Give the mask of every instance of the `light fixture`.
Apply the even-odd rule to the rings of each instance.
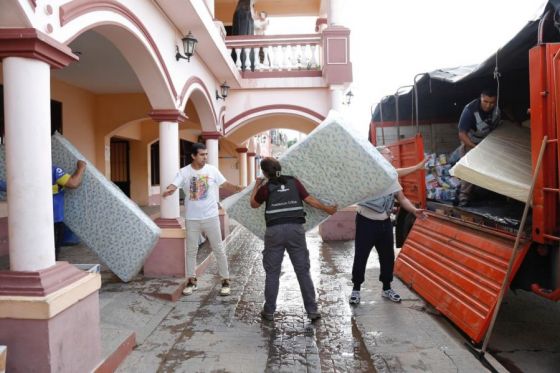
[[[230,86],[227,85],[226,81],[224,81],[220,87],[220,93],[216,89],[216,100],[217,100],[221,99],[225,101],[225,100],[228,95],[228,93]],[[219,94],[221,93],[221,95]]]
[[[186,37],[182,38],[183,48],[185,55],[186,56],[184,56],[180,54],[178,46],[176,46],[176,55],[175,57],[178,62],[179,60],[180,59],[188,59],[186,60],[190,62],[190,57],[193,56],[197,42],[198,42],[196,38],[194,38],[190,30],[188,34]]]
[[[352,98],[354,95],[350,89],[345,95],[346,96],[346,100],[342,103],[345,105],[350,105],[351,103]]]

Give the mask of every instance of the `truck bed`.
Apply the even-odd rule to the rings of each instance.
[[[516,200],[493,194],[493,198],[478,199],[474,200],[466,207],[453,206],[451,202],[434,201],[430,200],[427,201],[427,209],[436,213],[456,218],[461,220],[475,223],[487,227],[507,232],[512,234],[516,234],[518,230],[524,208],[524,204]],[[531,231],[531,214],[529,214],[524,231],[528,236]]]

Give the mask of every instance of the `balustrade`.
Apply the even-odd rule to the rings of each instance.
[[[260,72],[275,71],[321,70],[322,66],[322,58],[321,35],[317,34],[311,34],[307,35],[262,35],[256,36],[250,35],[230,36],[226,37],[226,45],[235,63],[238,70],[243,71],[247,70]]]

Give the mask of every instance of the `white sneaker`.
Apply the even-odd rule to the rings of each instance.
[[[358,290],[352,290],[351,296],[349,300],[349,303],[352,304],[359,304],[360,302],[360,291]]]
[[[193,291],[197,289],[197,284],[195,279],[194,281],[190,279],[189,280],[186,286],[182,291],[183,295],[188,295],[192,294]]]
[[[390,289],[382,291],[382,297],[388,298],[389,299],[394,302],[401,302],[401,298],[399,294],[397,293],[392,289]]]
[[[222,287],[220,290],[220,295],[222,296],[226,296],[230,295],[231,291],[230,288],[230,284],[229,280],[225,279],[222,282]]]

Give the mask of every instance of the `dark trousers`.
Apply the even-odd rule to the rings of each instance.
[[[55,222],[54,225],[54,231],[55,257],[57,261],[60,253],[60,251],[64,238],[64,223],[62,222]]]
[[[287,251],[296,274],[307,313],[313,313],[317,312],[317,305],[315,297],[315,291],[312,279],[310,273],[310,265],[309,254],[306,244],[305,231],[302,224],[281,224],[267,227],[264,239],[263,264],[266,273],[265,288],[265,300],[264,311],[271,314],[275,312],[279,286],[279,281],[282,263],[285,251]]]
[[[382,220],[371,220],[357,213],[356,218],[355,251],[352,273],[352,281],[356,290],[359,290],[360,286],[364,281],[365,272],[368,259],[371,251],[374,245],[378,253],[380,266],[380,274],[379,279],[383,284],[383,289],[386,290],[390,288],[390,284],[393,279],[393,272],[395,256],[394,253],[394,246],[393,227],[390,219]]]

